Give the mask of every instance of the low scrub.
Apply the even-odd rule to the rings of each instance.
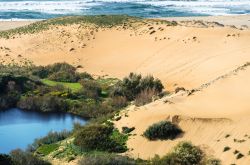
[[[128,127],[124,126],[126,127],[122,127],[122,133],[127,134],[128,134],[134,130],[135,130],[135,127]]]
[[[13,165],[13,164],[12,160],[10,156],[5,154],[0,154],[0,165]]]
[[[41,138],[35,139],[33,143],[32,144],[28,146],[27,150],[31,152],[36,151],[40,146],[54,144],[52,143],[56,143],[65,139],[69,137],[72,133],[69,131],[63,130],[65,131],[57,132],[50,132],[45,136]]]
[[[92,124],[84,126],[76,131],[75,141],[74,143],[79,146],[80,146],[82,150],[86,151],[95,150],[113,152],[125,152],[127,149],[126,145],[125,145],[127,138],[126,136],[121,134],[116,130],[115,130],[113,126],[109,125],[97,124]]]
[[[150,76],[142,77],[140,74],[130,73],[128,77],[125,77],[122,81],[117,83],[112,92],[112,95],[115,96],[123,96],[127,98],[127,100],[131,101],[133,100],[140,94],[144,91],[155,91],[152,93],[156,95],[160,93],[161,93],[164,87],[159,79],[156,79],[152,76]]]
[[[178,126],[168,121],[162,121],[158,123],[152,124],[143,134],[147,139],[152,140],[158,140],[158,139],[162,140],[173,139],[175,138],[183,132]]]
[[[84,156],[78,163],[78,165],[134,165],[139,164],[136,161],[126,156],[117,155],[113,154],[101,153],[103,154],[92,154]]]
[[[135,104],[136,106],[140,106],[144,105],[153,101],[153,97],[157,95],[158,93],[159,92],[155,91],[155,89],[146,89],[142,91],[140,91],[142,92],[138,94],[135,99]]]
[[[181,142],[175,147],[174,147],[173,151],[161,158],[158,156],[152,159],[152,165],[200,165],[202,164],[202,160],[204,156],[203,152],[197,147],[188,142]]]
[[[55,144],[45,144],[39,147],[36,152],[43,155],[44,156],[48,155],[49,154],[57,149],[58,149],[59,145],[60,144],[53,143]]]
[[[32,153],[23,151],[19,149],[11,151],[10,155],[14,165],[51,165],[50,163],[44,160],[40,159],[40,158],[33,155]]]

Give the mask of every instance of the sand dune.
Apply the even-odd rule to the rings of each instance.
[[[184,25],[178,26],[169,26],[159,23],[145,21],[144,25],[132,28],[117,27],[109,28],[98,28],[90,26],[73,25],[67,26],[58,26],[35,34],[15,36],[10,39],[0,39],[0,57],[1,63],[11,63],[45,65],[65,61],[77,66],[82,65],[81,71],[86,71],[94,75],[106,76],[122,78],[132,72],[141,73],[145,75],[151,74],[161,79],[167,90],[173,91],[177,87],[183,87],[188,90],[200,89],[191,95],[187,92],[182,92],[168,96],[142,107],[131,106],[124,110],[122,119],[115,123],[120,130],[122,126],[135,126],[135,136],[131,136],[127,144],[130,150],[127,154],[134,157],[147,158],[152,158],[155,154],[164,155],[179,141],[188,140],[203,147],[206,152],[222,160],[223,164],[229,164],[233,163],[245,165],[250,163],[250,159],[248,155],[250,142],[250,130],[249,126],[250,112],[250,105],[248,101],[250,97],[250,65],[238,70],[238,68],[250,62],[250,29],[239,29],[231,27],[211,26],[205,27]],[[143,132],[149,125],[162,120],[171,120],[174,118],[185,133],[175,141],[158,141],[150,142],[141,136]],[[238,160],[233,153],[236,149],[246,156]],[[223,152],[225,146],[229,146],[231,150]],[[128,117],[123,116],[126,112]]]
[[[6,21],[0,21],[0,31],[2,31],[16,28],[28,25],[33,23],[40,20],[34,20],[18,21],[14,21],[8,20]]]
[[[250,128],[248,127],[250,115],[250,106],[247,100],[250,98],[250,91],[248,85],[249,83],[250,67],[236,74],[221,80],[202,90],[189,96],[184,92],[172,96],[166,97],[153,103],[147,105],[143,107],[131,107],[123,113],[130,117],[123,116],[121,120],[116,123],[118,128],[125,126],[131,127],[135,126],[137,128],[133,133],[137,136],[132,136],[128,142],[128,146],[134,149],[127,153],[135,157],[149,158],[154,156],[154,154],[164,155],[179,141],[187,140],[192,142],[197,145],[204,146],[208,154],[212,154],[221,159],[224,164],[230,164],[234,163],[239,164],[248,164],[250,160],[248,155],[250,142],[249,137]],[[168,120],[172,120],[178,123],[185,133],[176,140],[158,141],[150,142],[141,136],[148,126],[156,122],[167,119]],[[240,151],[245,157],[239,160],[236,160],[236,156],[232,153],[236,150]],[[231,150],[227,152],[223,152],[224,147],[229,146]],[[167,99],[172,104],[165,103]],[[237,142],[237,140],[243,140],[243,142]],[[227,139],[226,135],[230,135]],[[176,121],[176,116],[179,117]]]
[[[92,28],[87,29],[74,25],[66,27],[54,28],[50,30],[31,35],[27,35],[8,40],[0,39],[2,48],[7,46],[8,50],[0,49],[0,56],[2,60],[11,62],[30,61],[37,65],[44,65],[62,61],[66,61],[76,65],[82,65],[86,71],[96,75],[107,75],[122,78],[130,72],[137,72],[145,74],[152,74],[160,78],[168,89],[173,89],[176,85],[188,88],[193,88],[214,78],[247,61],[250,61],[248,53],[250,50],[249,42],[250,36],[250,30],[240,30],[232,28],[206,28],[188,27],[180,26],[174,27],[163,25],[149,24],[148,26],[144,26],[134,30],[124,30],[115,28],[109,29],[101,29],[97,32]],[[149,34],[152,30],[157,31],[151,35]],[[153,30],[148,29],[153,26]],[[95,32],[90,34],[91,30]]]

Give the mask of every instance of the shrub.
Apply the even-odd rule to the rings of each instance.
[[[225,152],[231,149],[230,147],[226,146],[225,148],[224,146],[223,152]]]
[[[47,78],[50,73],[50,72],[46,67],[42,66],[37,66],[39,67],[34,67],[32,70],[32,75],[37,76],[40,78],[45,79],[43,78]]]
[[[88,98],[92,98],[96,100],[100,97],[98,96],[102,96],[101,95],[102,90],[99,84],[92,80],[83,80],[85,81],[81,81],[81,83],[83,87],[81,91],[78,92]]]
[[[112,152],[122,152],[126,151],[126,146],[123,145],[125,144],[121,144],[116,138],[119,136],[113,134],[114,128],[115,127],[108,125],[110,126],[98,124],[93,124],[91,125],[87,125],[78,130],[75,137],[75,144],[81,147],[82,150],[96,150]],[[118,137],[121,138],[121,137],[122,136]]]
[[[153,76],[149,76],[143,77],[139,74],[131,73],[130,74],[129,76],[124,78],[121,82],[117,83],[112,92],[112,95],[115,96],[124,96],[130,101],[134,100],[136,96],[142,92],[142,91],[147,90],[153,89],[155,90],[155,94],[159,94],[163,90],[163,86],[160,80],[158,79],[154,79],[154,77]]]
[[[193,164],[191,165],[199,164],[199,163],[202,159],[203,158],[203,154],[201,150],[197,147],[192,145],[191,143],[187,142],[181,142],[174,148],[173,155],[177,158],[177,162],[178,162],[182,165],[182,164],[185,165]]]
[[[137,106],[141,106],[146,104],[152,102],[153,96],[157,95],[157,91],[156,93],[155,89],[146,89],[142,91],[140,91],[142,92],[138,94],[135,99],[135,105]]]
[[[15,165],[50,165],[50,163],[39,158],[35,156],[31,153],[29,152],[25,152],[19,149],[11,151],[10,155],[12,160],[13,161]]]
[[[219,159],[211,158],[206,160],[205,159],[204,165],[221,165],[221,161]]]
[[[166,121],[161,121],[161,122],[151,125],[144,133],[143,135],[150,140],[154,140],[161,139],[159,140],[173,139],[177,137],[177,136],[183,132],[177,125],[170,123],[172,122]]]
[[[104,154],[87,155],[82,158],[78,163],[78,165],[135,165],[137,164],[136,161],[126,156],[117,155],[113,154],[108,154],[102,153]]]
[[[161,158],[159,156],[155,156],[152,160],[152,165],[197,165],[201,164],[202,159],[204,156],[201,150],[197,147],[188,142],[180,142],[175,148],[174,146],[174,150],[165,156]]]
[[[130,127],[132,128],[126,127],[122,127],[122,133],[127,134],[133,131],[134,129],[135,131],[135,127]]]
[[[68,106],[67,102],[63,99],[59,97],[55,96],[29,96],[25,97],[22,97],[18,103],[17,106],[21,109],[36,111],[49,112],[66,112],[68,108]]]
[[[56,64],[45,66],[46,67],[40,66],[32,68],[32,75],[34,75],[44,79],[44,78],[48,78],[50,80],[62,82],[76,82],[80,79],[79,75],[76,71],[76,68],[73,66],[69,64],[65,63],[54,63]]]
[[[79,73],[79,78],[83,80],[93,80],[93,78],[89,73],[85,72],[81,73]]]
[[[183,87],[178,87],[175,89],[175,93],[178,93],[180,91],[185,91],[187,90]]]
[[[104,116],[111,113],[115,111],[115,109],[107,103],[106,102],[102,102],[90,99],[86,99],[85,101],[81,102],[75,102],[70,104],[70,112],[81,115],[82,116],[88,118],[95,118]]]
[[[113,98],[112,96],[112,101],[111,105],[116,108],[122,108],[127,106],[128,104],[126,97],[122,96],[114,96]]]
[[[10,156],[5,154],[0,154],[0,165],[12,165],[13,163]]]
[[[65,131],[57,132],[52,132],[52,131],[50,132],[45,136],[41,138],[35,139],[33,143],[30,145],[29,145],[27,150],[31,152],[35,151],[38,147],[43,145],[46,144],[48,145],[49,144],[55,143],[59,141],[63,140],[67,138],[71,135],[71,132],[64,130]]]

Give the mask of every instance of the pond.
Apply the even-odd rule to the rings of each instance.
[[[15,108],[7,110],[3,111],[0,111],[0,153],[8,153],[12,150],[17,148],[24,149],[36,139],[45,136],[48,132],[53,131],[71,130],[75,122],[82,123],[80,124],[85,124],[86,120],[78,116],[73,115],[65,113],[45,113],[25,111]]]

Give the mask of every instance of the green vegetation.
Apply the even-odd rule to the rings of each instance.
[[[180,142],[173,150],[173,151],[169,153],[165,156],[161,158],[158,156],[152,159],[152,165],[200,165],[202,164],[202,160],[204,157],[204,155],[202,151],[197,147],[188,142]]]
[[[98,154],[90,154],[85,156],[80,160],[78,164],[81,165],[135,165],[139,163],[139,160],[133,160],[133,159],[126,156],[117,155],[108,153],[102,153]]]
[[[44,156],[48,155],[49,154],[57,149],[58,149],[59,145],[54,143],[55,144],[46,144],[39,147],[36,151],[38,153],[43,155]]]
[[[109,28],[111,28],[117,26],[129,27],[133,27],[134,23],[136,25],[139,23],[144,24],[143,19],[126,15],[93,15],[89,16],[70,16],[55,18],[50,19],[42,21],[36,22],[32,24],[22,27],[5,31],[1,31],[0,33],[0,37],[3,38],[7,38],[7,39],[15,35],[20,34],[18,35],[25,34],[32,34],[40,32],[46,30],[50,29],[53,26],[63,26],[75,24],[84,25],[92,25],[96,27]],[[175,26],[178,24],[174,21],[170,22],[165,20],[147,20],[150,22],[156,22],[162,24],[166,24],[170,26]]]
[[[120,82],[118,82],[115,86],[113,92],[112,90],[112,95],[115,96],[121,96],[126,97],[126,99],[130,101],[134,100],[137,96],[141,96],[143,94],[150,94],[146,91],[150,91],[151,95],[149,96],[157,95],[161,93],[164,87],[159,79],[156,79],[152,76],[150,76],[142,77],[140,74],[130,73],[128,77],[126,77]],[[142,100],[143,104],[144,102],[145,101],[146,103],[149,101]],[[152,101],[152,99],[149,100]]]
[[[62,25],[81,24],[91,24],[95,25],[99,27],[111,27],[121,25],[125,23],[137,21],[141,20],[139,19],[141,18],[132,17],[125,15],[97,15],[93,16],[71,16],[56,18],[51,19],[37,22],[26,26],[10,30],[0,32],[0,37],[5,38],[9,38],[14,35],[17,34],[31,34],[39,32],[44,30],[48,30],[52,25],[56,25],[58,26]]]
[[[134,130],[135,130],[135,127],[130,127],[132,128],[126,127],[122,127],[122,133],[127,134],[128,134]]]
[[[210,159],[205,160],[203,164],[206,165],[221,165],[221,161],[218,159],[212,158],[208,158]]]
[[[144,104],[152,100],[143,97],[153,90],[151,97],[158,95],[162,92],[163,86],[160,81],[151,76],[141,77],[143,76],[132,73],[121,81],[109,78],[108,79],[102,78],[94,79],[87,73],[78,73],[74,67],[65,63],[58,63],[56,64],[43,67],[39,66],[28,66],[24,67],[12,66],[4,66],[0,65],[0,109],[4,109],[12,107],[18,107],[27,110],[46,112],[68,112],[92,119],[88,124],[83,126],[76,123],[73,132],[50,132],[47,136],[37,139],[28,147],[27,151],[17,150],[12,151],[10,155],[0,155],[0,162],[13,162],[18,165],[26,164],[46,165],[50,164],[39,157],[44,156],[50,156],[54,158],[65,159],[69,162],[79,156],[84,156],[78,164],[99,164],[103,165],[114,164],[120,164],[167,165],[177,164],[182,165],[197,164],[201,165],[201,162],[205,162],[203,154],[199,148],[185,142],[178,144],[171,153],[162,158],[156,157],[152,160],[136,160],[123,156],[114,154],[127,151],[126,143],[129,135],[135,128],[123,127],[121,133],[115,128],[111,122],[107,122],[108,119],[120,120],[122,116],[115,116],[120,109],[128,105],[130,101],[142,99],[139,103]],[[164,121],[151,126],[145,131],[144,136],[151,140],[164,139],[174,139],[182,132],[180,128],[170,122]],[[214,159],[205,159],[212,165],[219,165],[219,161]]]
[[[11,158],[10,155],[2,154],[0,154],[0,164],[3,165],[12,165],[13,163]]]
[[[72,133],[69,131],[63,130],[65,131],[57,132],[50,132],[45,136],[41,138],[35,139],[33,143],[32,144],[28,146],[27,150],[31,152],[33,152],[37,150],[37,148],[38,148],[44,145],[48,145],[56,143],[65,139],[71,136]]]
[[[50,163],[39,158],[33,155],[32,153],[23,151],[19,149],[11,151],[10,156],[12,161],[14,165],[51,165]]]
[[[42,83],[46,84],[44,85],[53,86],[62,85],[63,87],[68,88],[71,90],[73,91],[71,92],[76,92],[80,90],[82,87],[83,86],[79,83],[73,83],[59,82],[46,79],[42,79],[42,81],[41,79]]]
[[[162,121],[158,123],[156,123],[152,125],[145,131],[143,135],[150,140],[156,140],[161,139],[159,140],[173,139],[175,138],[183,132],[178,126],[168,121]]]
[[[77,72],[75,67],[69,64],[65,63],[54,63],[56,64],[45,66],[32,67],[32,75],[37,76],[42,79],[46,78],[53,81],[71,83],[77,82],[81,80],[91,80],[93,79],[91,75],[85,72],[83,73],[79,73]]]
[[[79,146],[80,146],[83,151],[91,151],[95,150],[99,151],[118,152],[123,152],[127,150],[126,145],[127,136],[122,134],[118,132],[120,131],[115,130],[113,126],[109,125],[99,124],[90,124],[85,126],[84,126],[77,130],[76,133],[75,137],[75,141],[74,143]]]

